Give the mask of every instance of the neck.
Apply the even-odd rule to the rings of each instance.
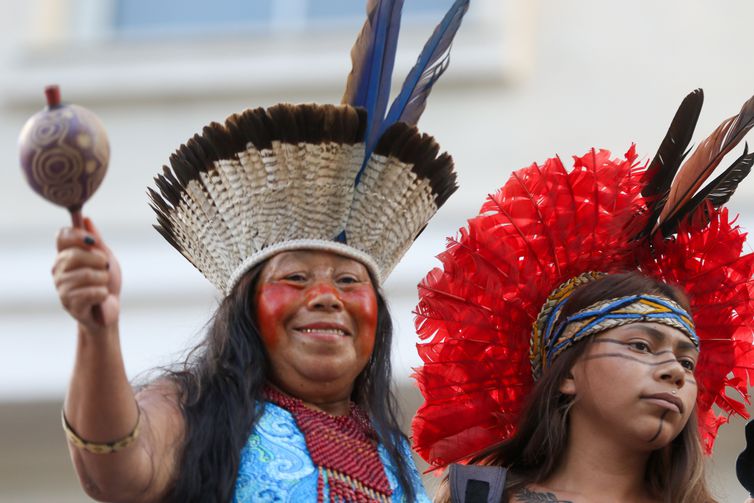
[[[320,392],[316,393],[308,393],[297,390],[290,391],[282,388],[271,382],[267,382],[270,387],[299,400],[308,408],[321,411],[334,416],[347,416],[350,412],[350,396],[344,396],[341,394],[328,394]]]
[[[646,466],[650,453],[636,450],[621,444],[609,432],[597,431],[592,427],[586,428],[572,422],[569,428],[569,439],[564,456],[558,468],[542,485],[557,493],[565,493],[588,496],[587,501],[614,502],[644,502],[650,500],[644,481]]]

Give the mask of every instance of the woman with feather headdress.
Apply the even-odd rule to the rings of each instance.
[[[575,160],[569,171],[558,157],[517,171],[499,191],[487,199],[479,213],[439,257],[444,267],[432,270],[420,286],[417,327],[425,343],[418,346],[424,365],[416,374],[426,401],[413,421],[414,447],[435,468],[452,467],[435,501],[472,502],[619,502],[714,503],[705,481],[703,454],[711,452],[718,428],[733,415],[748,416],[744,403],[726,393],[732,390],[748,403],[748,387],[754,375],[754,254],[742,253],[745,237],[723,206],[752,167],[754,155],[745,150],[729,168],[700,190],[705,180],[754,124],[754,97],[737,114],[724,122],[682,164],[702,106],[701,89],[684,99],[655,158],[649,164],[639,164],[633,145],[621,159],[604,150],[593,150]]]
[[[120,273],[117,261],[89,219],[83,229],[63,229],[58,238],[58,255],[52,272],[62,303],[79,324],[75,369],[63,411],[63,423],[75,468],[88,495],[103,501],[239,502],[264,501],[427,501],[404,435],[399,431],[390,384],[391,320],[379,287],[435,212],[456,189],[452,160],[431,137],[419,133],[415,126],[433,84],[446,67],[450,43],[468,6],[468,0],[457,0],[433,34],[389,110],[387,104],[402,4],[400,0],[369,0],[368,18],[352,52],[353,66],[342,105],[280,105],[233,114],[223,124],[213,123],[178,149],[150,192],[159,232],[224,294],[203,343],[192,352],[185,364],[135,392],[126,378],[119,342]]]

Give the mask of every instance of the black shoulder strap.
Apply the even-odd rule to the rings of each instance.
[[[452,464],[449,470],[448,480],[450,488],[452,503],[500,503],[504,492],[507,469],[497,466],[484,466]]]

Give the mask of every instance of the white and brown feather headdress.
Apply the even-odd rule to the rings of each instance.
[[[403,0],[370,0],[367,5],[368,18],[352,51],[353,67],[341,105],[279,104],[267,109],[249,109],[227,118],[224,124],[211,123],[177,150],[155,180],[158,190],[148,189],[158,222],[155,228],[219,290],[228,293],[249,269],[280,251],[299,249],[329,250],[365,263],[376,281],[383,282],[435,212],[457,188],[451,156],[441,152],[433,137],[419,133],[415,126],[433,84],[447,66],[449,47],[470,0],[457,0],[433,33],[386,115],[387,103]]]

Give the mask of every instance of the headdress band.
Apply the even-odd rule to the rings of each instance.
[[[384,278],[381,271],[372,256],[344,243],[319,239],[294,239],[272,245],[247,257],[231,274],[225,290],[226,295],[231,293],[232,289],[244,275],[255,266],[277,254],[286,251],[305,250],[328,251],[359,261],[367,268],[377,285],[381,285]]]
[[[689,313],[674,301],[665,297],[645,294],[628,296],[605,300],[593,304],[575,313],[563,320],[558,319],[563,307],[577,287],[604,276],[604,273],[586,272],[564,283],[549,296],[534,325],[530,357],[534,378],[538,379],[542,373],[562,351],[582,339],[617,327],[639,322],[650,322],[659,323],[680,330],[691,340],[695,347],[699,348],[699,341],[692,318]]]
[[[598,279],[605,276],[605,273],[592,271],[588,271],[572,278],[558,286],[548,297],[541,309],[533,325],[530,346],[530,360],[534,379],[538,379],[541,375],[548,362],[547,356],[549,351],[545,345],[546,341],[551,340],[553,330],[559,318],[561,311],[567,300],[578,287],[584,284]]]
[[[680,330],[691,340],[695,347],[699,348],[699,340],[696,334],[693,322],[688,312],[675,302],[664,297],[648,295],[633,295],[599,302],[592,305],[570,316],[564,320],[546,343],[547,352],[546,356],[548,365],[565,349],[584,338],[617,327],[639,322],[648,322],[659,323]]]

